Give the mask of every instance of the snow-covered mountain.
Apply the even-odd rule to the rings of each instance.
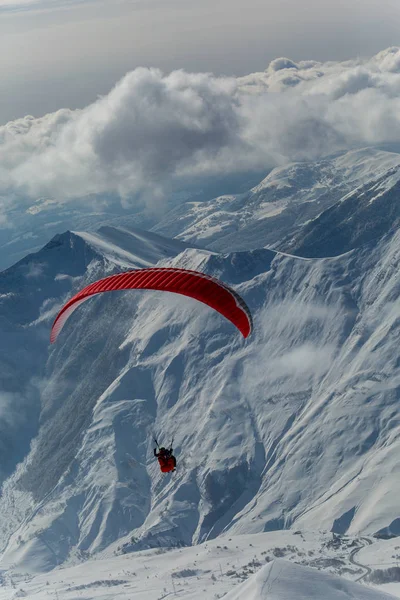
[[[398,201],[400,190],[400,170],[398,166],[389,169],[345,196],[338,202],[308,223],[294,235],[292,240],[284,245],[287,250],[303,256],[318,257],[338,255],[367,243],[377,241],[385,234],[398,229],[400,216],[400,205]]]
[[[2,274],[2,314],[10,326],[19,327],[24,338],[22,362],[13,364],[13,376],[19,383],[40,377],[41,417],[17,429],[20,437],[34,440],[28,462],[5,483],[1,505],[3,540],[15,530],[9,548],[14,553],[16,546],[45,554],[50,565],[65,561],[72,551],[94,552],[129,534],[124,550],[163,545],[188,545],[226,533],[260,532],[287,527],[318,527],[353,533],[376,533],[397,520],[397,492],[392,483],[397,471],[397,411],[399,376],[397,354],[400,233],[386,237],[376,247],[366,247],[334,259],[304,260],[264,250],[223,255],[187,248],[176,242],[158,241],[159,253],[154,245],[153,260],[162,257],[161,263],[202,270],[235,286],[254,312],[255,332],[247,343],[238,338],[232,327],[209,309],[189,300],[157,294],[122,293],[94,299],[76,312],[49,356],[45,370],[48,330],[53,316],[70,291],[116,268],[150,264],[148,248],[155,236],[107,230],[97,236],[67,233],[56,238],[43,249]],[[180,466],[174,479],[161,477],[152,457],[152,433],[167,441],[174,435]],[[126,462],[127,452],[138,462],[133,470]]]
[[[6,222],[8,226],[0,228],[0,271],[8,268],[28,254],[39,251],[54,235],[67,230],[81,230],[92,232],[105,225],[117,224],[150,228],[156,222],[140,206],[134,211],[121,206],[120,201],[109,197],[90,197],[83,200],[71,201],[63,204],[52,198],[25,199],[11,204],[10,208],[5,213]]]
[[[302,534],[282,531],[267,534],[245,535],[211,541],[189,548],[172,549],[161,548],[116,556],[110,554],[70,567],[62,568],[43,574],[22,573],[13,571],[3,572],[0,590],[0,600],[14,600],[22,597],[31,600],[43,600],[52,596],[62,600],[74,598],[89,598],[93,600],[130,600],[134,598],[149,600],[177,597],[194,600],[214,600],[225,598],[240,600],[352,600],[389,600],[397,597],[384,592],[397,586],[393,583],[384,585],[382,590],[356,582],[365,579],[373,560],[371,555],[362,568],[358,563],[360,551],[374,550],[375,544],[369,544],[365,547],[350,539],[342,539],[338,549],[335,545],[335,541],[319,534]],[[354,581],[335,575],[335,571],[344,573]]]
[[[185,188],[166,197],[163,204],[150,202],[150,206],[134,196],[125,200],[122,204],[120,197],[110,194],[99,194],[62,202],[58,198],[48,197],[31,198],[27,197],[9,198],[7,207],[3,207],[2,222],[5,226],[0,227],[0,271],[8,268],[28,254],[38,251],[55,235],[66,230],[80,230],[93,233],[102,226],[112,226],[127,228],[139,228],[149,229],[157,225],[166,213],[185,199],[200,202],[207,201],[219,194],[231,191],[237,193],[248,189],[263,177],[264,173],[254,172],[210,177],[205,181],[188,182]]]
[[[376,197],[380,191],[389,191],[398,182],[399,153],[369,148],[344,153],[332,158],[314,162],[304,162],[273,169],[263,181],[248,192],[238,195],[227,195],[205,202],[189,202],[173,209],[153,230],[168,236],[177,236],[181,239],[201,244],[218,251],[235,251],[252,249],[265,246],[288,250],[296,248],[300,252],[303,248],[297,239],[297,246],[291,238],[298,238],[303,225],[307,224],[347,195],[356,198],[370,190]],[[349,227],[342,235],[353,237],[357,228],[350,234]],[[322,229],[330,216],[323,222]],[[324,232],[328,235],[329,227]]]
[[[367,150],[313,165],[298,165],[271,174],[252,196],[231,198],[239,208],[228,214],[237,233],[224,238],[216,230],[228,198],[211,203],[196,207],[210,213],[202,236],[200,221],[192,220],[192,207],[162,225],[182,241],[130,228],[104,226],[97,232],[69,232],[55,236],[45,247],[0,274],[1,458],[0,538],[3,546],[2,568],[47,570],[92,556],[139,552],[150,548],[190,546],[211,540],[278,530],[330,530],[342,535],[399,535],[397,460],[399,448],[398,402],[400,397],[399,328],[399,293],[400,231],[396,227],[399,154]],[[73,293],[95,279],[117,271],[157,264],[200,270],[233,286],[248,304],[254,316],[254,333],[245,341],[220,315],[192,300],[159,292],[119,292],[90,299],[73,314],[54,347],[48,345],[51,322],[62,304]],[[152,454],[154,434],[166,445],[173,437],[179,468],[173,476],[161,476]],[[303,258],[256,246],[271,227],[277,244],[320,258]],[[223,253],[199,248],[197,244],[226,244],[250,245],[252,222],[254,235],[251,249]],[[271,205],[283,215],[281,229],[268,211]],[[301,188],[305,195],[294,200]]]
[[[84,404],[78,373],[67,383],[66,377],[60,385],[64,388],[62,401],[53,388],[54,378],[46,373],[46,362],[48,358],[48,326],[57,311],[60,302],[66,299],[73,286],[78,286],[98,275],[118,269],[143,267],[162,258],[174,256],[187,247],[181,243],[162,239],[155,235],[136,232],[104,228],[96,235],[67,233],[56,237],[39,252],[24,259],[15,266],[0,274],[0,293],[2,328],[2,343],[0,352],[2,416],[0,424],[2,445],[1,451],[2,481],[15,470],[16,466],[27,454],[33,439],[39,446],[42,434],[50,462],[58,464],[53,475],[50,467],[46,479],[40,459],[38,466],[40,476],[36,481],[41,489],[46,489],[46,480],[59,477],[76,452],[80,430],[85,424],[79,420],[68,431],[71,443],[61,442],[57,431],[48,432],[49,424],[46,415],[54,410],[62,412],[66,417],[67,430],[74,416],[66,399],[79,398],[81,417],[86,408],[88,416],[96,399],[87,397]],[[34,469],[25,472],[26,486],[30,488],[30,479]],[[16,510],[20,519],[25,506],[17,501]],[[4,519],[4,526],[7,530],[14,525]],[[124,241],[124,247],[118,244],[118,240]],[[99,391],[103,390],[99,381]]]
[[[344,583],[343,580],[331,575],[318,573],[314,569],[304,568],[282,560],[277,560],[259,570],[259,572],[225,596],[225,600],[240,600],[244,598],[248,600],[258,600],[262,598],[268,598],[272,600],[285,600],[290,597],[299,600],[308,600],[324,598],[328,600],[338,598],[338,590],[342,598],[350,598],[357,600],[388,600],[392,597],[349,582]]]

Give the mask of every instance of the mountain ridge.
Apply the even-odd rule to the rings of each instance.
[[[4,470],[0,514],[1,566],[17,568],[40,562],[39,570],[49,570],[93,557],[171,547],[186,547],[246,534],[283,530],[304,531],[317,527],[345,536],[373,535],[385,531],[397,533],[397,409],[400,385],[397,345],[398,335],[400,232],[386,219],[387,226],[365,241],[355,235],[353,247],[335,257],[305,258],[257,245],[257,230],[251,248],[220,252],[189,241],[170,239],[132,227],[104,227],[97,232],[67,232],[53,238],[45,247],[0,274],[1,316],[6,337],[0,343],[1,372],[9,374],[7,416],[0,424],[13,449],[9,466]],[[92,281],[119,271],[156,265],[201,270],[233,286],[245,300],[254,316],[254,332],[246,342],[236,335],[233,326],[204,305],[170,294],[121,292],[94,297],[72,315],[55,346],[48,348],[48,337],[53,318],[66,299]],[[338,213],[336,227],[350,217],[352,202],[358,203],[373,231],[376,213],[386,200],[394,207],[398,171],[395,165],[376,178],[367,165],[376,165],[376,154],[360,153],[354,178],[369,180],[340,197],[333,206],[299,227],[295,237],[290,234],[292,222],[282,229],[289,252],[306,232],[309,245],[324,215]],[[164,444],[173,438],[179,467],[172,477],[162,478],[151,450],[154,434]],[[379,164],[399,158],[380,155]],[[17,419],[20,411],[26,412],[25,422]],[[302,169],[293,170],[294,183]]]
[[[359,249],[333,259],[304,260],[267,250],[224,254],[190,248],[167,259],[168,265],[202,270],[234,284],[255,315],[255,333],[247,343],[234,336],[231,326],[211,311],[187,299],[119,293],[115,298],[96,298],[76,313],[50,354],[41,390],[42,403],[41,426],[29,460],[19,476],[17,486],[26,497],[33,494],[31,506],[46,499],[41,511],[49,515],[46,527],[37,512],[12,538],[7,555],[16,544],[39,543],[36,531],[53,549],[57,564],[66,560],[74,548],[93,554],[130,532],[136,540],[131,549],[196,543],[224,534],[264,531],[290,526],[307,527],[316,520],[327,530],[357,503],[358,507],[345,531],[371,533],[388,525],[397,516],[395,495],[387,498],[383,513],[368,501],[367,492],[383,454],[375,449],[392,430],[385,425],[396,402],[396,382],[399,375],[395,362],[382,355],[382,369],[368,367],[373,351],[370,340],[396,338],[395,306],[388,308],[384,325],[370,315],[382,315],[381,305],[395,295],[400,244],[399,234],[383,238],[378,246]],[[62,285],[76,286],[116,268],[107,255],[100,259],[83,237],[68,234],[49,243],[44,251],[57,254],[57,270],[67,262],[59,258],[61,250],[74,254],[77,242],[86,265],[78,281],[63,270]],[[178,469],[175,479],[161,481],[151,455],[151,432],[175,434]],[[369,394],[373,395],[385,421],[373,432],[368,415],[363,418],[361,406],[370,404]],[[357,442],[345,444],[339,425],[342,413],[357,433]],[[324,437],[325,450],[319,457],[322,440],[321,419],[330,419],[340,442]],[[346,408],[346,396],[351,393],[359,403],[358,416]],[[14,523],[7,494],[0,503],[7,520]],[[127,452],[138,462],[133,474],[123,463]],[[71,506],[80,516],[80,525],[71,525]],[[36,325],[43,331],[50,327],[48,318]],[[82,272],[72,260],[73,274]],[[340,447],[347,448],[345,457],[340,458]],[[388,478],[395,466],[388,462]],[[372,284],[381,277],[381,289]],[[397,445],[394,439],[390,447],[395,454]],[[394,266],[388,273],[387,260]],[[36,257],[43,264],[43,252]],[[36,265],[31,256],[27,264]]]

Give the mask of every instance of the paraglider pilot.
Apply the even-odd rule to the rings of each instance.
[[[157,454],[157,448],[154,448],[154,455],[158,460],[161,472],[166,473],[175,471],[176,465],[176,459],[173,455],[173,448],[167,449],[162,446]]]

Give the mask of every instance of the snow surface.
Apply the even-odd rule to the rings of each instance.
[[[193,553],[221,549],[235,536],[242,577],[231,576],[242,582],[262,566],[262,552],[271,551],[279,535],[292,537],[280,547],[286,559],[396,591],[396,573],[380,574],[381,556],[397,556],[391,541],[375,541],[372,535],[399,535],[398,484],[400,369],[399,352],[400,232],[396,226],[398,154],[364,151],[317,164],[296,165],[273,176],[250,197],[219,197],[213,205],[188,203],[186,213],[172,213],[162,226],[184,239],[209,241],[218,231],[219,215],[229,213],[233,232],[229,242],[252,244],[251,249],[219,253],[128,227],[104,227],[97,232],[69,232],[56,236],[41,250],[0,273],[0,367],[2,372],[0,394],[0,539],[3,552],[0,565],[8,594],[17,581],[12,597],[39,597],[50,577],[49,591],[72,598],[68,585],[86,586],[71,591],[78,597],[115,597],[124,578],[120,565],[127,560],[133,573],[152,556],[156,565],[167,552],[190,571]],[[155,264],[200,270],[223,280],[242,295],[254,315],[255,332],[244,341],[229,322],[207,307],[189,299],[158,292],[120,292],[93,298],[73,314],[54,348],[47,345],[52,321],[63,302],[87,283],[116,271]],[[274,233],[289,248],[307,244],[311,249],[329,236],[339,256],[308,260],[256,246],[267,230],[255,226],[266,209],[265,190],[271,193],[272,212],[283,220]],[[266,579],[277,599],[291,594],[292,581],[298,579],[299,594],[310,594],[307,582],[312,576],[279,563],[248,582],[249,592],[260,595]],[[174,476],[162,476],[152,454],[154,434],[166,445],[174,435],[178,468]],[[339,598],[358,598],[358,587],[324,578],[315,581],[315,588]],[[304,188],[296,219],[290,219],[278,196],[287,191],[288,174],[293,195]],[[175,592],[172,585],[148,589],[147,574],[138,576],[138,597],[165,597]],[[229,593],[233,584],[222,563],[221,588],[208,573],[211,594]],[[247,537],[265,536],[256,560],[243,552]],[[352,233],[352,249],[343,246],[339,230],[347,223]],[[201,597],[198,575],[188,597]],[[133,598],[130,579],[120,598]],[[166,562],[166,580],[179,587]],[[101,583],[105,564],[112,584]],[[374,233],[366,240],[357,228]],[[270,579],[276,568],[282,577]],[[322,199],[330,186],[335,191]]]
[[[281,560],[277,560],[264,567],[248,581],[240,585],[237,589],[224,596],[226,600],[239,600],[243,599],[250,600],[286,600],[290,598],[301,600],[321,599],[332,600],[339,598],[350,598],[356,600],[389,600],[390,596],[371,590],[353,583],[345,582],[340,578],[326,574],[317,573],[313,570],[291,564]]]
[[[102,225],[120,224],[143,227],[151,227],[155,221],[147,215],[139,212],[133,213],[121,207],[121,203],[114,198],[100,198],[92,197],[63,204],[47,198],[38,198],[33,202],[27,198],[10,203],[9,210],[4,209],[7,226],[0,228],[0,270],[8,268],[28,254],[39,250],[56,234],[72,229],[81,229],[85,231],[95,231]]]
[[[18,488],[32,493],[31,506],[44,502],[11,538],[10,550],[35,538],[37,529],[52,549],[53,565],[65,561],[73,547],[93,553],[132,531],[138,549],[161,544],[192,544],[222,534],[266,531],[290,526],[309,528],[317,521],[320,527],[344,533],[375,533],[397,518],[397,495],[392,482],[397,473],[397,411],[399,376],[397,362],[391,343],[397,344],[399,233],[377,245],[330,260],[305,261],[263,250],[223,256],[190,248],[167,262],[171,265],[204,270],[235,286],[251,306],[257,327],[248,343],[235,336],[232,326],[206,307],[170,295],[122,293],[113,298],[95,299],[76,314],[50,355],[41,386],[42,409],[40,429]],[[77,281],[54,278],[54,268],[49,274],[54,290],[45,294],[54,298],[56,289],[72,283],[73,289],[113,268],[107,257],[103,263],[83,238],[69,235],[30,259],[30,271],[42,264],[40,275],[31,278],[35,288],[39,277],[46,281],[47,264],[53,264],[66,275],[73,276],[63,255],[74,251],[74,269],[80,254],[88,261],[88,273]],[[152,458],[151,432],[174,437],[181,468],[173,480],[161,479]],[[1,500],[5,531],[20,518],[7,492]],[[33,308],[30,322],[48,333],[49,318],[38,319]],[[134,473],[123,464],[127,451],[139,462]],[[78,257],[75,244],[82,245]]]
[[[273,169],[262,182],[246,193],[219,197],[207,202],[191,202],[173,209],[153,230],[163,234],[200,244],[219,251],[247,250],[265,246],[294,250],[297,255],[302,249],[299,243],[295,244],[291,238],[301,235],[301,226],[315,218],[351,192],[356,196],[363,193],[362,187],[370,183],[372,188],[378,185],[381,191],[391,189],[399,179],[400,154],[371,148],[365,148],[344,153],[332,158],[314,162],[301,162]],[[333,254],[329,252],[318,256],[327,256]]]
[[[296,534],[292,532],[275,532],[266,534],[246,535],[207,542],[194,547],[177,549],[163,548],[116,556],[106,551],[104,557],[71,567],[55,569],[49,573],[36,575],[12,570],[3,573],[0,589],[0,599],[24,597],[34,600],[55,596],[60,600],[66,600],[82,598],[94,600],[129,600],[136,598],[143,600],[158,600],[169,597],[179,597],[193,600],[214,599],[277,600],[382,600],[394,598],[372,587],[355,583],[329,573],[340,564],[343,572],[353,577],[360,576],[359,569],[347,560],[345,550],[355,543],[349,539],[337,549],[332,543],[332,537],[319,534]],[[40,556],[36,555],[37,571],[40,571]],[[313,564],[314,569],[302,565]]]
[[[148,232],[144,232],[131,226],[129,230],[119,227],[102,226],[97,233],[74,232],[80,237],[92,248],[101,255],[122,269],[137,268],[144,268],[155,265],[158,261],[178,254],[186,249],[189,246],[177,240],[170,240]]]

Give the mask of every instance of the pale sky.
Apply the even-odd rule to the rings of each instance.
[[[400,44],[400,3],[396,0],[196,0],[98,0],[84,1],[0,0],[0,124],[27,114],[40,116],[64,107],[72,108],[83,107],[105,93],[127,72],[139,66],[156,66],[167,72],[181,68],[194,72],[203,71],[229,75],[242,75],[266,69],[272,59],[285,55],[294,60],[311,59],[319,61],[351,59],[370,56],[390,46]]]

